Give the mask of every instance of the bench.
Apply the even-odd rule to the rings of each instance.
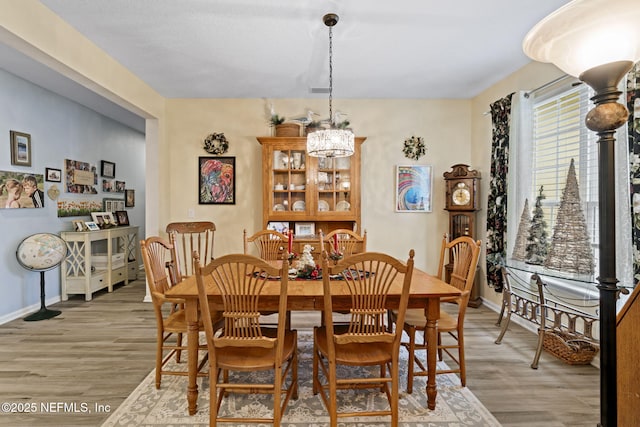
[[[564,336],[570,336],[572,341],[590,343],[597,346],[598,340],[593,337],[593,331],[594,323],[598,321],[597,317],[557,301],[549,299],[545,296],[545,285],[538,274],[532,274],[530,283],[512,285],[510,278],[511,274],[504,265],[501,269],[504,284],[502,304],[496,326],[502,325],[501,331],[495,343],[500,345],[508,328],[512,314],[538,325],[538,343],[531,367],[533,369],[537,369],[545,338],[545,334],[549,333],[564,334]],[[530,284],[535,281],[535,288]]]

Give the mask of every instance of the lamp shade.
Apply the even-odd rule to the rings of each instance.
[[[347,157],[353,155],[354,151],[354,142],[355,138],[353,132],[347,129],[337,129],[333,128],[329,129],[318,130],[307,135],[307,151],[310,156],[315,157]]]
[[[542,62],[552,63],[568,74],[577,77],[584,72],[601,65],[619,61],[630,61],[635,64],[640,58],[640,5],[638,0],[573,0],[546,17],[531,29],[524,39],[523,50],[532,59]]]

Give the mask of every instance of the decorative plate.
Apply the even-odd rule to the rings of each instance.
[[[275,211],[285,211],[285,209],[284,205],[280,204],[276,204],[273,209]]]
[[[296,201],[293,205],[293,211],[304,211],[306,210],[306,206],[304,201],[300,200],[298,201]]]
[[[204,148],[208,153],[216,155],[220,155],[226,153],[229,147],[228,141],[223,133],[212,133],[205,138],[204,143]]]
[[[324,200],[320,200],[318,203],[318,211],[323,212],[329,211],[329,203]]]
[[[417,160],[425,154],[426,150],[424,141],[422,137],[411,136],[410,138],[405,139],[403,148],[403,152],[405,157],[413,160]]]
[[[339,211],[349,211],[350,209],[350,203],[346,201],[341,201],[336,204],[336,210]]]

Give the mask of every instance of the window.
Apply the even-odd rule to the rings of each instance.
[[[507,263],[543,275],[545,280],[576,296],[590,296],[597,297],[596,280],[598,273],[598,136],[585,126],[585,116],[593,106],[590,98],[594,94],[586,84],[576,84],[563,78],[558,82],[531,94],[516,94],[511,117],[517,123],[512,128],[509,175]],[[594,260],[594,274],[578,274],[547,268],[543,265],[529,265],[524,262],[514,261],[512,257],[526,198],[531,215],[541,187],[545,198],[541,201],[548,241],[551,245],[558,218],[558,214],[572,159],[579,188],[579,195],[589,241],[588,245]],[[622,190],[617,196],[617,217],[629,216],[627,196]],[[623,155],[626,151],[625,143],[626,137],[617,135],[616,150]],[[619,250],[618,265],[630,264],[625,257],[631,254]],[[626,170],[627,161],[617,154],[616,165]],[[626,182],[618,178],[617,187],[628,188],[628,172]],[[618,277],[622,282],[627,273],[618,268]],[[616,220],[618,225],[628,223]],[[624,232],[617,236],[625,236]]]

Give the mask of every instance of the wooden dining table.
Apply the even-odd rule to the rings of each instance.
[[[428,346],[427,355],[427,366],[428,372],[426,389],[428,409],[435,409],[437,392],[436,388],[437,322],[440,316],[440,299],[444,297],[460,296],[461,291],[445,282],[418,269],[414,269],[411,284],[408,308],[424,308],[427,320],[425,332]],[[198,322],[199,316],[199,308],[197,286],[195,276],[190,276],[167,291],[165,296],[185,299],[185,315],[188,328],[188,382],[187,391],[188,411],[191,416],[197,412],[198,387],[197,382],[199,330]],[[323,286],[321,280],[290,280],[288,284],[288,311],[323,311]],[[261,294],[259,310],[278,311],[280,281],[274,281],[266,284]],[[345,282],[341,280],[334,280],[332,284],[334,310],[348,310],[351,302]],[[395,280],[387,297],[387,309],[398,309],[403,279],[403,275],[398,275]],[[212,310],[222,310],[222,301],[217,286],[208,278],[205,284]]]

